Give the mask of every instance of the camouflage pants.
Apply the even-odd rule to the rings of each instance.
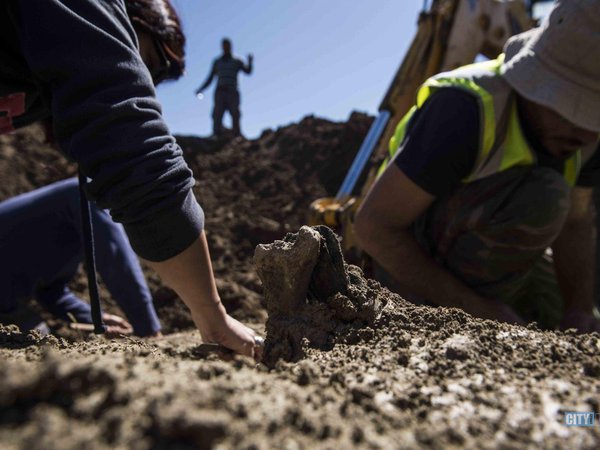
[[[536,167],[517,167],[465,185],[445,197],[439,198],[414,225],[414,235],[421,246],[431,255],[434,260],[455,275],[483,297],[501,300],[509,304],[528,321],[536,321],[541,327],[552,328],[559,324],[563,309],[563,303],[557,284],[551,258],[546,252],[562,228],[569,208],[569,187],[561,175],[552,169]]]

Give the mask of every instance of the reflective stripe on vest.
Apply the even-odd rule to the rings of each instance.
[[[514,94],[511,88],[499,73],[504,57],[503,53],[497,59],[465,66],[452,71],[439,74],[427,80],[417,92],[416,103],[398,124],[389,144],[389,155],[379,169],[378,176],[382,174],[389,163],[398,152],[405,137],[408,124],[416,111],[438,90],[444,88],[460,89],[474,96],[479,106],[480,122],[479,150],[474,168],[470,174],[461,181],[466,183],[489,176],[512,167],[526,165],[534,165],[536,161],[535,153],[530,147],[521,128]],[[574,186],[581,167],[581,150],[577,152],[565,162],[563,175],[570,186]]]

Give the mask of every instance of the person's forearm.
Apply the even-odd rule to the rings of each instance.
[[[150,262],[151,266],[170,287],[174,289],[191,311],[192,317],[201,334],[204,341],[220,344],[237,352],[249,356],[255,356],[260,355],[260,343],[256,339],[254,332],[227,314],[218,294],[210,260],[209,252],[205,234],[201,232],[198,239],[182,252],[174,257],[161,262]]]
[[[69,322],[76,321],[74,322],[88,323],[92,322],[90,305],[80,299],[63,284],[59,282],[46,287],[36,289],[35,297],[39,304],[56,317]]]
[[[167,260],[160,262],[149,262],[150,266],[158,273],[164,282],[176,292],[190,310],[194,322],[198,328],[205,342],[219,343],[240,353],[249,355],[253,355],[254,336],[252,332],[227,314],[226,310],[220,299],[213,274],[207,241],[203,230],[194,242],[182,252]]]
[[[209,75],[202,84],[197,90],[197,92],[199,92],[205,90],[211,83],[214,77],[214,72],[211,72]]]
[[[585,219],[574,222],[567,222],[552,247],[556,274],[562,296],[565,302],[566,310],[576,309],[592,313],[593,306],[595,255],[596,230],[591,215]]]
[[[212,79],[210,79],[202,84],[197,90],[197,92],[199,92],[203,91],[209,86]]]
[[[176,256],[165,261],[159,262],[149,262],[150,266],[158,273],[167,285],[174,289],[191,311],[194,318],[200,317],[206,309],[213,310],[221,306],[220,298],[216,286],[205,235],[203,231],[192,245]]]
[[[434,260],[422,250],[410,232],[406,229],[388,229],[378,228],[376,233],[368,233],[372,236],[376,236],[376,239],[361,240],[361,246],[387,271],[393,276],[403,289],[412,294],[441,306],[458,307],[474,315],[491,318],[485,310],[487,301],[480,296],[449,272],[436,264]]]

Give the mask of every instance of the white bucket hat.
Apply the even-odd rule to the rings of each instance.
[[[600,132],[600,0],[558,0],[549,16],[540,27],[512,37],[505,46],[505,59],[501,72],[509,84],[521,95],[529,100],[550,108],[577,126],[592,131]]]

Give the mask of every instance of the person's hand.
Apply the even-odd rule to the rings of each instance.
[[[251,54],[248,54],[248,59],[249,63],[252,63],[253,61],[253,54],[249,53]]]
[[[103,313],[102,315],[103,321],[106,327],[106,334],[111,335],[131,335],[133,332],[133,328],[131,324],[123,318],[117,315]],[[69,323],[70,328],[75,330],[91,332],[94,330],[94,325],[87,323],[76,323]]]
[[[105,324],[107,333],[113,334],[130,335],[133,333],[133,328],[131,324],[126,320],[120,316],[106,313],[103,313],[102,317]]]
[[[202,307],[197,311],[192,311],[192,317],[200,332],[204,342],[220,344],[240,354],[252,357],[259,361],[262,353],[262,346],[258,344],[254,331],[247,327],[237,320],[228,315],[223,305],[220,303]]]
[[[196,241],[186,249],[177,255],[167,260],[150,264],[159,274],[165,283],[173,288],[188,307],[205,343],[221,345],[243,355],[260,358],[261,345],[257,342],[253,331],[228,315],[219,297],[212,269],[205,232],[203,230]]]
[[[600,332],[600,320],[590,311],[586,311],[574,308],[566,311],[560,326],[561,330],[565,330],[571,328],[577,329],[577,332],[583,334],[583,333]]]

